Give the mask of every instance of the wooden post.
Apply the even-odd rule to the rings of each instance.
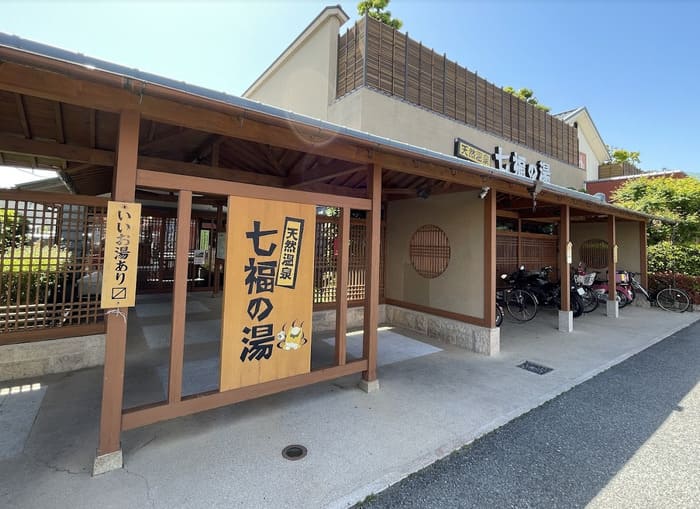
[[[496,328],[496,278],[497,280],[496,268],[496,191],[492,188],[487,194],[484,200],[484,318],[486,326],[490,328]]]
[[[642,221],[639,224],[639,232],[640,254],[640,282],[644,288],[648,289],[648,279],[647,248],[647,233],[646,222]]]
[[[120,443],[127,328],[127,310],[123,309],[123,316],[112,314],[106,314],[106,337],[100,429],[98,449],[98,457],[120,450]],[[112,199],[120,201],[134,201],[135,195],[140,116],[137,111],[127,110],[120,113],[116,160],[113,173]]]
[[[608,243],[609,247],[608,260],[608,301],[616,301],[616,267],[617,263],[615,257],[617,251],[616,246],[616,227],[615,216],[609,214],[608,219]]]
[[[369,166],[368,177],[368,196],[372,202],[371,209],[367,214],[366,240],[367,239],[364,318],[363,356],[368,362],[368,369],[362,373],[362,377],[365,382],[372,382],[376,381],[378,309],[379,303],[379,275],[380,261],[382,170],[381,166],[376,163]]]
[[[338,225],[337,268],[336,301],[335,362],[338,366],[346,364],[346,345],[347,323],[347,290],[349,266],[349,251],[350,217],[351,209],[344,206],[341,210],[341,217]]]
[[[223,232],[223,207],[221,204],[217,204],[216,225],[216,238],[215,245],[217,252],[219,249],[219,233]],[[219,259],[214,252],[214,287],[213,294],[215,295],[219,293],[220,289],[221,268]]]
[[[561,311],[571,311],[570,294],[570,264],[568,258],[568,250],[570,239],[570,209],[568,205],[562,205],[560,211],[559,245],[560,257],[559,261],[560,273]]]
[[[187,286],[188,282],[187,273],[189,262],[188,257],[189,253],[192,201],[192,191],[180,191],[178,200],[176,242],[176,253],[174,273],[174,282],[172,308],[172,322],[170,348],[168,403],[172,404],[180,401],[182,390],[182,374],[183,368]]]

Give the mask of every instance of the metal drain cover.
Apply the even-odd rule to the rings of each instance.
[[[530,361],[526,361],[516,366],[518,367],[531,372],[535,373],[539,375],[543,375],[554,370],[552,368],[545,366]]]
[[[304,458],[307,454],[307,449],[302,445],[296,444],[285,446],[285,448],[282,451],[282,455],[285,459],[289,460],[294,461]]]

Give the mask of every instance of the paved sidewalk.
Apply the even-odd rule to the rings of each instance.
[[[380,391],[368,395],[356,388],[357,375],[126,432],[122,440],[125,468],[94,478],[89,477],[97,441],[102,369],[95,369],[25,381],[30,390],[8,395],[0,404],[0,413],[14,396],[18,403],[33,393],[31,384],[39,382],[43,392],[31,431],[19,449],[0,460],[0,506],[7,508],[50,507],[54,508],[229,507],[347,507],[382,489],[660,340],[700,318],[699,313],[671,314],[656,309],[626,308],[617,322],[598,313],[576,320],[573,334],[558,333],[556,312],[546,312],[528,324],[504,323],[501,355],[486,357],[394,329],[380,332]],[[151,363],[146,370],[131,367],[127,380],[127,401],[138,403],[130,395],[145,387],[144,398],[162,397],[162,383],[157,352],[156,334],[141,331],[138,344],[130,350],[130,361],[138,357]],[[215,347],[208,344],[192,344],[185,353],[189,362],[206,361]],[[281,458],[282,447],[298,443],[308,447],[308,457],[294,462]],[[542,376],[515,367],[527,359],[550,367],[555,370]],[[331,345],[318,337],[314,347],[331,351]],[[404,349],[397,345],[402,333],[411,340]],[[206,368],[201,368],[192,380],[206,378]],[[413,352],[408,358],[401,358],[403,349]],[[144,324],[153,325],[152,315]]]
[[[414,508],[418,509],[516,507],[663,508],[700,508],[700,436],[698,429],[700,412],[700,321],[657,344],[478,440],[457,452],[412,475],[361,505],[362,509]]]

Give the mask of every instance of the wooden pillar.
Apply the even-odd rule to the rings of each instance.
[[[351,209],[344,206],[341,210],[341,215],[338,226],[337,282],[336,287],[336,319],[335,342],[335,365],[344,365],[346,361],[347,308],[347,289],[349,269],[349,249],[350,219]]]
[[[617,249],[616,244],[616,225],[615,216],[611,215],[608,218],[608,243],[609,247],[608,260],[608,301],[616,301],[616,267],[617,263],[616,256]]]
[[[570,263],[568,257],[568,253],[570,238],[570,209],[568,205],[562,205],[560,210],[559,245],[560,258],[559,259],[560,273],[561,311],[571,311],[570,294]]]
[[[123,316],[112,314],[106,314],[106,338],[99,442],[98,447],[98,456],[100,456],[120,450],[120,443],[127,330],[127,310],[123,309]],[[136,176],[140,117],[138,111],[126,110],[120,113],[115,165],[113,172],[112,200],[133,202],[135,198]]]
[[[366,263],[364,321],[363,358],[368,361],[368,370],[363,372],[362,377],[365,382],[371,382],[376,381],[378,312],[379,300],[380,251],[381,231],[381,204],[382,182],[382,169],[380,165],[375,163],[369,167],[368,176],[368,196],[372,203],[371,211],[368,211],[366,225],[367,258]]]
[[[639,224],[639,233],[640,255],[640,282],[645,289],[648,288],[648,266],[647,261],[648,257],[647,250],[647,233],[646,222],[642,221]]]
[[[217,204],[216,225],[216,235],[215,246],[217,252],[219,249],[219,233],[223,232],[223,207],[221,204]],[[213,291],[214,295],[218,294],[220,290],[221,267],[219,259],[214,252],[214,289]]]
[[[496,328],[496,282],[497,278],[496,269],[496,190],[490,189],[484,200],[484,319],[486,327],[492,328]]]
[[[192,191],[180,191],[178,201],[176,239],[176,253],[174,273],[174,282],[172,308],[172,322],[170,348],[169,383],[168,398],[169,404],[180,402],[182,389],[182,374],[183,368],[187,286],[188,282],[189,250],[191,223]]]

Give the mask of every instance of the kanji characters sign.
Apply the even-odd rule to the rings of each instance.
[[[226,257],[222,327],[222,346],[220,390],[227,390],[309,372],[312,324],[313,296],[313,273],[315,230],[315,206],[311,205],[230,196],[228,206],[228,229],[226,237]]]
[[[102,278],[101,307],[105,309],[111,308],[130,307],[135,305],[136,286],[141,204],[133,203],[109,201],[107,211],[107,220],[105,234],[104,259],[104,266]]]

